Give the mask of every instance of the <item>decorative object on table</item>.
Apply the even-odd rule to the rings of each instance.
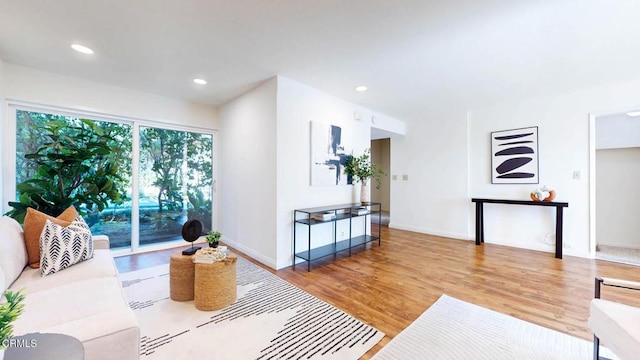
[[[375,179],[376,181],[376,188],[380,189],[380,176],[385,175],[384,171],[376,166],[376,164],[372,163],[370,159],[370,149],[366,149],[362,155],[357,157],[353,156],[348,159],[345,168],[345,173],[352,177],[352,179],[361,183],[361,188],[360,199],[363,204],[368,204],[370,201],[370,180]]]
[[[21,315],[24,309],[24,305],[23,302],[26,296],[20,291],[14,291],[8,290],[3,294],[7,302],[0,304],[0,359],[3,358],[9,339],[11,339],[13,334],[13,327],[12,323]]]
[[[205,236],[206,240],[209,244],[209,246],[213,248],[217,248],[219,244],[219,240],[222,234],[221,233],[217,231],[212,230]]]
[[[191,255],[195,254],[197,250],[201,249],[201,247],[194,247],[192,243],[201,236],[202,232],[202,223],[196,219],[186,221],[182,228],[182,236],[184,240],[191,243],[191,248],[186,250],[182,251],[182,255]]]
[[[358,216],[364,215],[369,213],[369,209],[366,207],[356,207],[358,208],[354,208],[351,212],[351,214]]]
[[[312,186],[333,185],[346,185],[351,184],[350,179],[345,173],[345,166],[352,151],[350,147],[345,146],[346,140],[351,139],[350,129],[346,127],[332,124],[327,124],[313,121],[311,124],[311,169],[310,183]]]
[[[493,184],[539,184],[538,147],[538,126],[510,130],[491,132],[491,159],[492,175],[491,180]]]
[[[336,218],[336,214],[332,211],[324,211],[326,212],[313,213],[311,214],[311,218],[315,220],[322,221],[328,221],[332,220]]]
[[[556,196],[556,194],[555,190],[553,190],[549,189],[545,184],[542,188],[539,188],[531,192],[530,196],[533,201],[547,201],[549,202],[554,200]]]
[[[198,250],[193,258],[193,262],[196,263],[211,264],[220,261],[224,260],[227,256],[225,252],[218,248],[207,248]]]

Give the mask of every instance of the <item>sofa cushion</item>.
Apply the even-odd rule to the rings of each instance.
[[[592,299],[590,307],[590,316],[588,322],[588,326],[593,332],[602,342],[606,346],[622,359],[632,359],[637,358],[640,348],[640,308],[616,302],[609,301],[601,299]]]
[[[23,335],[31,332],[58,333],[66,334],[77,338],[83,342],[87,340],[124,329],[137,326],[136,318],[123,295],[119,279],[115,277],[105,277],[101,278],[79,281],[32,293],[25,297],[23,314],[14,323],[14,335]]]
[[[24,241],[26,245],[29,266],[33,268],[38,268],[40,260],[40,236],[41,234],[47,219],[61,226],[68,226],[73,220],[77,218],[78,214],[76,210],[72,205],[56,218],[43,213],[32,208],[28,208],[23,227],[24,229]]]
[[[91,258],[94,252],[91,231],[81,216],[79,216],[66,227],[54,223],[47,219],[40,237],[40,266],[42,275],[46,276],[65,269],[73,265]]]
[[[42,277],[40,269],[34,269],[27,267],[16,281],[11,286],[12,289],[24,289],[23,293],[28,294],[48,289],[75,282],[103,277],[117,277],[117,270],[110,250],[95,250],[93,258],[89,261],[83,261],[65,270],[43,277]]]
[[[26,265],[27,261],[27,255],[23,237],[22,229],[17,221],[7,216],[0,217],[0,267],[3,279],[0,282],[0,294],[18,278]]]

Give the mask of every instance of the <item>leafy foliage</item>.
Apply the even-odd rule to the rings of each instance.
[[[220,232],[212,230],[205,236],[206,241],[210,244],[214,244],[219,242],[219,240],[222,235]]]
[[[35,173],[17,185],[18,201],[8,203],[14,208],[6,214],[23,223],[27,207],[31,207],[55,217],[72,204],[83,213],[94,210],[101,211],[111,202],[120,203],[123,199],[122,195],[127,182],[120,174],[118,162],[123,160],[122,148],[115,138],[94,122],[86,119],[71,122],[59,119],[45,121],[39,129],[42,137],[42,144],[36,151],[25,153],[24,158],[28,167],[35,168]]]
[[[345,173],[353,177],[353,179],[362,183],[366,184],[368,180],[372,178],[376,180],[376,188],[380,189],[380,176],[386,175],[384,171],[376,166],[376,164],[372,163],[370,159],[370,149],[366,149],[362,155],[358,157],[353,156],[348,159],[345,168]]]
[[[13,327],[12,322],[16,320],[22,313],[24,309],[24,305],[23,303],[25,296],[20,291],[14,292],[10,290],[7,290],[4,295],[7,301],[0,305],[0,349],[3,349],[6,341],[12,337],[13,331]]]

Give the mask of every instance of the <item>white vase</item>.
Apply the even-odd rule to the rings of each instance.
[[[369,182],[367,181],[363,181],[361,185],[360,199],[361,203],[366,204],[370,203],[370,193]]]

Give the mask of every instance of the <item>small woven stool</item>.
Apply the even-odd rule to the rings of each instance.
[[[182,255],[181,252],[175,252],[170,259],[170,298],[175,301],[187,301],[194,300],[194,285],[195,265],[193,262],[193,256]]]
[[[237,298],[236,264],[237,260],[236,256],[232,254],[228,254],[226,258],[212,264],[205,264],[199,263],[195,264],[195,307],[199,310],[209,311],[221,309],[233,303]]]

